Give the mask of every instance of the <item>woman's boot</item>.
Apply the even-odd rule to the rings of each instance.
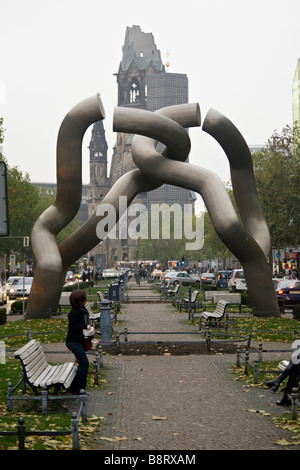
[[[289,406],[291,405],[291,401],[288,397],[287,387],[284,392],[283,396],[281,400],[276,401],[277,405],[282,406]]]
[[[263,383],[273,390],[272,391],[276,392],[281,384],[285,378],[289,376],[293,364],[290,362],[283,372],[278,376],[278,378],[272,381],[266,382],[264,381]]]
[[[268,386],[268,387],[272,389],[272,391],[276,392],[278,389],[281,383],[284,379],[280,379],[282,374],[275,380],[267,382],[265,380],[263,383]]]

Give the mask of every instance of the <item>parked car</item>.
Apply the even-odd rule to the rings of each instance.
[[[106,279],[107,278],[118,278],[119,276],[119,272],[115,269],[104,269],[102,273],[102,277]]]
[[[282,278],[272,278],[273,285],[275,290],[277,290],[279,282],[282,281]]]
[[[247,290],[247,287],[243,269],[234,269],[231,274],[231,276],[228,282],[228,287],[230,291],[242,290],[241,291]]]
[[[14,299],[19,297],[23,297],[23,292],[25,297],[29,296],[33,280],[33,277],[18,277],[18,278],[14,280],[9,291],[9,299]]]
[[[280,309],[282,310],[286,307],[292,306],[296,304],[300,304],[300,280],[281,280],[278,284],[276,291],[277,298]]]
[[[9,291],[12,285],[15,280],[21,279],[21,276],[9,276],[7,280],[5,285],[7,293],[7,295],[9,295]]]
[[[194,282],[200,281],[200,278],[196,276],[192,277],[194,276],[189,275],[186,271],[182,271],[178,272],[174,271],[176,272],[171,272],[169,273],[164,277],[166,281],[170,281],[170,284],[175,285],[176,285],[185,281],[193,283]]]
[[[214,273],[206,272],[201,274],[201,279],[202,283],[207,284],[213,284],[213,282],[215,279],[215,275]]]
[[[230,270],[221,270],[216,273],[216,278],[213,282],[213,285],[217,286],[215,287],[225,288],[228,286],[228,282],[231,276],[232,271]]]
[[[151,277],[154,278],[161,278],[161,277],[163,273],[160,269],[154,269],[151,274]]]
[[[5,304],[7,301],[7,293],[6,286],[0,282],[0,302],[1,304]]]
[[[74,275],[73,271],[67,271],[66,277],[66,281],[73,281],[74,279]]]

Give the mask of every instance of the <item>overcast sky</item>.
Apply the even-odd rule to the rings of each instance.
[[[292,83],[300,51],[300,0],[294,0],[184,0],[130,0],[105,0],[0,0],[0,116],[4,118],[5,136],[3,150],[10,166],[16,165],[24,172],[28,172],[32,182],[56,182],[56,140],[59,127],[66,113],[78,102],[99,92],[106,112],[105,127],[110,159],[115,138],[112,128],[113,109],[117,104],[117,82],[113,74],[118,72],[127,26],[139,25],[144,33],[152,32],[164,63],[169,50],[170,72],[187,74],[189,81],[189,102],[199,102],[203,121],[209,109],[214,108],[229,118],[240,131],[249,145],[258,144],[264,145],[275,129],[280,132],[286,124],[292,124]],[[190,132],[192,147],[189,162],[213,170],[226,182],[230,177],[228,164],[224,153],[212,138],[199,128]],[[89,183],[89,155],[87,147],[91,136],[91,127],[86,132],[83,147],[83,183]]]

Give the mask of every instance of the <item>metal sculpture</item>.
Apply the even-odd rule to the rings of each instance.
[[[118,220],[122,215],[119,211],[119,195],[126,196],[128,204],[141,192],[153,190],[165,183],[193,190],[202,196],[216,231],[225,244],[243,265],[249,294],[257,315],[270,316],[279,316],[279,310],[267,261],[267,256],[270,249],[270,234],[256,192],[250,152],[241,134],[229,120],[216,111],[210,109],[203,124],[203,129],[218,141],[225,151],[230,164],[233,189],[242,222],[238,218],[224,185],[218,176],[207,169],[186,163],[191,145],[186,128],[202,125],[199,104],[186,104],[164,108],[154,112],[122,107],[115,108],[113,130],[135,134],[132,144],[132,155],[137,169],[124,174],[114,185],[103,200],[102,204],[110,204],[115,208]],[[39,217],[32,231],[32,245],[37,264],[33,284],[26,311],[26,318],[48,316],[49,309],[56,311],[68,266],[81,257],[99,243],[96,228],[100,218],[94,213],[86,223],[57,246],[55,236],[74,216],[79,206],[81,194],[81,155],[79,151],[85,126],[105,117],[100,99],[98,95],[81,103],[70,112],[63,121],[59,135],[57,150],[58,175],[57,180],[58,189],[56,202]],[[158,140],[166,146],[161,155],[155,150]],[[67,135],[66,141],[60,138],[61,133]],[[72,159],[73,149],[77,156],[76,160]],[[73,129],[72,118],[78,125]],[[71,197],[77,201],[68,203]],[[67,189],[61,187],[67,182]]]

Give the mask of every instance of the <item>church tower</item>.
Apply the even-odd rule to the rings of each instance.
[[[105,135],[105,132],[102,120],[97,122],[93,126],[91,139],[89,147],[90,157],[90,179],[88,192],[89,206],[89,216],[93,213],[109,190],[110,186],[109,180],[107,176],[107,155],[108,147]]]
[[[140,26],[126,27],[125,40],[122,49],[122,57],[118,71],[115,75],[118,87],[117,96],[117,105],[121,107],[128,107],[148,110],[153,112],[163,107],[188,103],[188,79],[185,74],[169,73],[170,64],[167,56],[167,64],[163,64],[160,52],[155,44],[153,34],[142,32]],[[89,215],[92,214],[107,192],[122,175],[136,168],[132,158],[131,149],[133,134],[116,133],[116,142],[113,149],[109,177],[107,179],[107,148],[102,120],[94,125],[90,147]],[[138,254],[137,241],[129,239],[111,240],[107,237],[93,252],[105,257],[105,265],[110,268],[118,261],[136,261]],[[186,189],[165,184],[155,190],[139,194],[134,201],[146,205],[151,210],[151,203],[165,203],[169,204],[178,203],[182,205],[196,202],[193,193]],[[161,151],[164,147],[160,142],[156,150]]]

